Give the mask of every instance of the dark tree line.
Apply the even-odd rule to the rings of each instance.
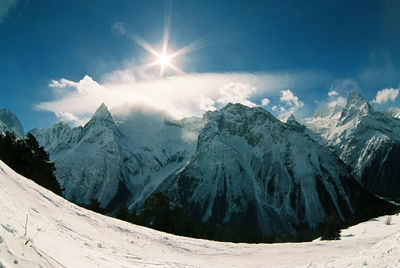
[[[121,204],[116,214],[116,218],[161,231],[179,235],[198,238],[215,239],[217,238],[217,231],[218,229],[216,224],[209,222],[203,222],[192,217],[184,213],[184,205],[179,201],[174,206],[163,193],[154,193],[145,201],[143,209],[139,214],[134,209],[130,210],[123,204]]]
[[[235,221],[224,224],[217,224],[210,221],[204,222],[187,214],[184,209],[185,205],[183,201],[174,202],[170,202],[166,196],[161,193],[155,193],[148,198],[144,204],[144,209],[138,214],[134,209],[130,211],[125,204],[121,204],[115,215],[115,217],[125,221],[170,233],[184,236],[221,241],[256,243],[299,242],[306,241],[311,241],[319,237],[323,240],[336,240],[340,239],[341,229],[351,226],[378,216],[398,212],[398,207],[386,203],[374,205],[362,211],[356,213],[343,222],[336,213],[327,217],[326,221],[320,224],[313,230],[307,225],[297,227],[298,232],[296,236],[292,237],[275,235],[263,236],[259,231],[249,228],[240,221]],[[97,204],[95,199],[92,203]]]
[[[13,133],[8,132],[4,133],[0,133],[0,159],[11,168],[18,173],[34,181],[40,185],[61,196],[62,190],[54,175],[55,168],[53,163],[50,163],[49,156],[45,151],[38,143],[33,135],[28,133],[26,139],[17,139]]]
[[[227,224],[217,224],[211,221],[203,222],[184,213],[184,202],[180,201],[173,205],[167,197],[161,193],[155,193],[148,198],[144,204],[144,208],[138,215],[134,209],[130,210],[125,204],[121,204],[115,215],[116,218],[133,223],[169,233],[191,237],[222,241],[255,243],[268,242],[266,243],[305,241],[310,241],[320,236],[325,240],[333,240],[340,239],[340,230],[344,225],[337,216],[330,216],[327,221],[319,226],[314,231],[305,226],[299,229],[297,237],[285,237],[276,235],[264,236],[257,231],[245,226],[239,221],[234,221]],[[92,200],[90,207],[95,211],[104,213],[104,209],[101,209],[97,200]]]

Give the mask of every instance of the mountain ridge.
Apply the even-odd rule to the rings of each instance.
[[[369,190],[381,196],[396,199],[400,197],[400,181],[396,179],[399,175],[400,171],[395,163],[399,160],[397,156],[400,146],[400,122],[396,119],[390,117],[383,113],[374,110],[360,94],[352,92],[346,105],[340,113],[340,117],[321,117],[315,116],[312,118],[304,120],[304,124],[317,134],[321,138],[319,141],[326,145],[334,152],[348,165],[353,169],[352,173],[357,180]]]
[[[200,121],[188,122],[191,120],[174,121],[156,113],[134,109],[124,115],[116,115],[116,121],[105,105],[101,104],[90,120],[82,127],[70,128],[66,123],[59,123],[48,129],[32,131],[38,140],[49,152],[56,166],[56,174],[62,185],[70,190],[65,191],[66,197],[80,204],[89,204],[92,198],[99,200],[101,205],[110,209],[115,209],[120,202],[133,204],[142,202],[151,193],[162,178],[184,165],[185,158],[195,145],[197,137],[193,140],[191,133],[197,131],[193,125],[200,124]],[[82,191],[75,191],[79,186]],[[74,197],[82,194],[83,198]],[[163,136],[164,131],[169,134]],[[121,200],[120,196],[124,196]]]
[[[376,130],[390,132],[389,138],[398,136],[397,123],[372,108],[361,95],[352,92],[346,107],[332,106],[329,111],[317,112],[314,118],[303,125],[292,115],[285,124],[260,107],[250,108],[240,104],[229,104],[219,110],[206,112],[202,118],[172,119],[158,112],[131,107],[123,113],[111,114],[105,104],[101,104],[90,120],[82,127],[71,128],[64,122],[60,122],[47,129],[31,131],[39,142],[49,152],[51,160],[55,162],[57,179],[65,189],[64,196],[78,204],[87,205],[95,198],[111,214],[123,203],[140,212],[146,200],[154,193],[162,192],[174,203],[185,200],[185,211],[192,217],[204,222],[210,221],[220,226],[237,225],[255,230],[266,236],[273,234],[293,236],[304,226],[313,229],[333,215],[343,220],[366,207],[373,198],[357,184],[360,183],[371,190],[378,183],[390,187],[393,180],[379,181],[379,174],[367,179],[363,174],[370,168],[379,171],[388,154],[393,164],[397,155],[383,134],[372,140],[367,151],[360,142],[360,153],[368,156],[368,150],[378,151],[378,162],[368,162],[349,170],[359,155],[353,153],[348,145],[359,136],[363,139]],[[381,188],[384,193],[388,188]]]
[[[331,213],[337,215],[343,220],[360,208],[357,199],[366,194],[353,181],[344,164],[334,155],[308,136],[275,118],[268,112],[260,108],[251,108],[238,104],[230,104],[218,111],[205,113],[206,123],[199,135],[196,151],[190,162],[182,170],[159,187],[158,191],[166,193],[171,198],[181,198],[187,202],[184,210],[203,221],[211,221],[222,225],[239,221],[245,227],[259,230],[265,235],[277,234],[290,236],[295,234],[300,226],[307,225],[312,228],[325,221]]]

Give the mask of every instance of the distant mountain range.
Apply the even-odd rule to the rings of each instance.
[[[344,220],[356,213],[366,209],[378,200],[369,191],[382,197],[398,200],[400,196],[400,169],[398,164],[400,159],[400,120],[388,113],[376,112],[359,93],[352,92],[345,107],[337,106],[317,111],[313,117],[298,122],[292,115],[285,124],[260,107],[251,108],[238,104],[229,104],[220,110],[205,113],[202,118],[193,117],[176,121],[156,111],[126,107],[122,109],[124,113],[111,114],[105,105],[101,105],[88,123],[84,127],[70,128],[65,122],[60,122],[47,129],[30,131],[49,154],[56,167],[56,176],[62,187],[66,198],[79,204],[87,205],[94,198],[110,211],[115,210],[121,202],[140,210],[148,197],[153,193],[164,193],[173,203],[184,201],[186,213],[199,221],[208,221],[221,225],[238,224],[255,230],[263,235],[293,236],[304,226],[314,228],[333,214]],[[0,131],[11,130],[19,136],[24,132],[17,118],[6,110],[0,110]]]

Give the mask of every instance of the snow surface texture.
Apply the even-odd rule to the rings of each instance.
[[[14,133],[14,135],[18,138],[22,138],[25,136],[23,127],[22,126],[19,120],[16,116],[16,115],[12,113],[9,109],[0,109],[0,133],[3,132],[8,131]]]
[[[224,243],[176,236],[127,223],[86,210],[73,204],[17,174],[0,161],[0,267],[170,267],[400,267],[400,216],[393,216],[390,225],[385,224],[387,217],[377,218],[342,231],[342,241],[317,241],[306,243],[266,244],[244,244]]]
[[[315,133],[307,132],[323,145],[327,145],[330,149],[338,155],[343,162],[352,168],[352,175],[363,185],[369,190],[379,195],[390,198],[400,198],[400,166],[397,164],[400,160],[400,120],[394,118],[386,114],[375,111],[362,96],[352,91],[345,107],[336,106],[315,113],[314,117],[304,120],[305,125]]]
[[[219,111],[207,112],[204,116],[206,123],[199,135],[196,152],[188,164],[174,176],[170,177],[166,182],[160,185],[158,191],[167,193],[170,197],[185,200],[185,211],[204,221],[210,220],[219,224],[229,224],[235,221],[264,235],[292,236],[296,234],[296,226],[307,225],[312,228],[325,221],[329,215],[336,214],[345,219],[363,206],[358,200],[369,197],[361,195],[360,186],[355,182],[340,159],[326,148],[317,143],[296,126],[283,123],[260,107],[252,108],[239,104],[229,104]]]
[[[50,155],[50,159],[55,163],[57,179],[65,190],[63,194],[67,199],[80,204],[89,204],[92,197],[98,199],[103,207],[114,205],[114,209],[121,202],[132,204],[143,202],[162,181],[172,173],[185,165],[194,152],[197,140],[198,125],[202,123],[202,119],[192,118],[179,121],[170,120],[163,115],[154,111],[125,108],[125,114],[121,114],[114,119],[103,103],[90,120],[84,127],[70,128],[66,123],[60,122],[47,129],[31,131],[38,141]]]

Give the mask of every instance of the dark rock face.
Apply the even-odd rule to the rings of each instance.
[[[395,201],[400,201],[400,146],[399,142],[394,144],[385,144],[385,146],[373,154],[373,160],[365,167],[361,176],[362,178],[362,184],[370,191],[375,193],[380,196],[389,198]]]

